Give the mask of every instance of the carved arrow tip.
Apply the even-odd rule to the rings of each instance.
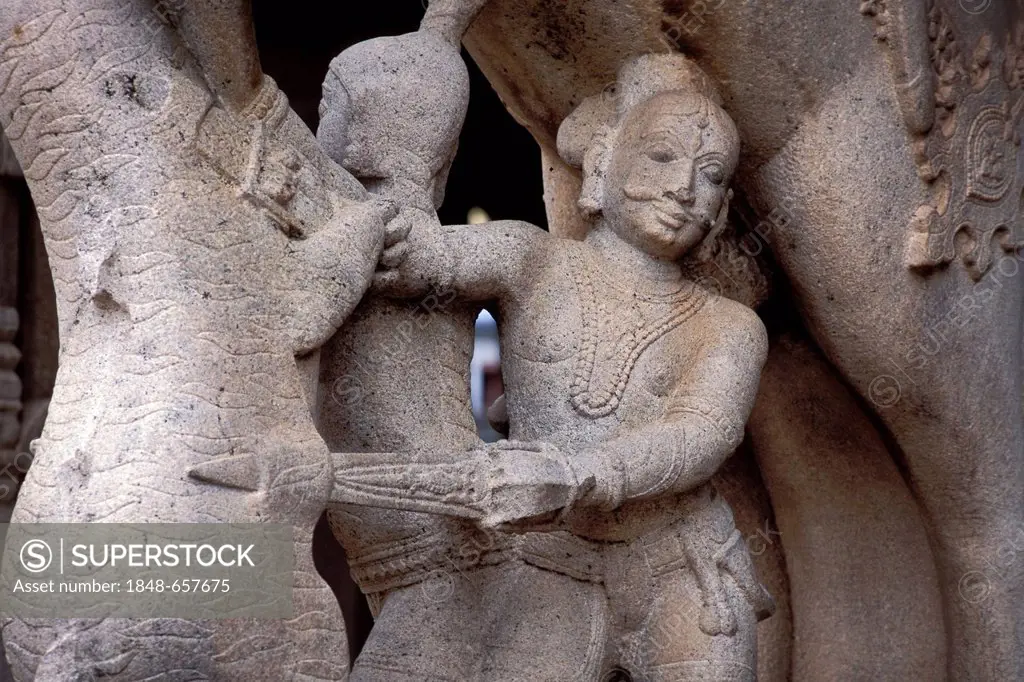
[[[260,474],[253,454],[222,458],[203,463],[191,468],[188,472],[189,477],[200,481],[225,487],[254,492],[259,490]]]

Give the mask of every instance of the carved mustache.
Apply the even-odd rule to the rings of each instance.
[[[664,220],[663,221],[678,229],[685,223],[698,223],[705,232],[713,227],[715,221],[710,218],[697,216],[683,203],[673,198],[671,193],[646,187],[633,185],[624,187],[623,192],[627,198],[636,201],[652,203],[656,211]]]

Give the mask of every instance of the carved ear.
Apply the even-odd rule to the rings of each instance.
[[[579,203],[580,210],[587,220],[596,220],[602,214],[604,201],[605,179],[609,162],[617,133],[615,129],[609,126],[602,126],[593,137],[592,142],[583,159],[583,181]]]
[[[728,216],[731,200],[733,196],[733,192],[730,188],[727,192],[715,224],[703,241],[698,246],[693,255],[694,260],[701,263],[705,263],[711,261],[716,255],[718,251],[718,244],[719,238],[728,225]]]

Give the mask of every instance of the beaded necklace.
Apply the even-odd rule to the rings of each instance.
[[[619,405],[634,366],[644,351],[656,341],[688,320],[702,308],[710,296],[705,290],[690,282],[684,282],[679,292],[665,297],[640,297],[649,300],[655,298],[672,307],[672,312],[650,324],[639,323],[637,329],[615,348],[611,358],[616,367],[609,381],[594,387],[594,372],[597,360],[598,345],[603,333],[610,332],[611,320],[603,299],[596,294],[589,258],[581,253],[581,257],[574,258],[572,270],[581,303],[582,331],[581,347],[576,356],[573,381],[570,392],[571,402],[577,412],[589,418],[604,417],[614,412]]]

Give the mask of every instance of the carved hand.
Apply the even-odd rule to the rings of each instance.
[[[510,530],[550,530],[559,527],[558,520],[561,512],[569,508],[595,484],[592,476],[580,478],[564,453],[550,444],[501,441],[489,447],[476,456],[484,459],[488,492],[483,502],[485,514],[481,526],[502,526]]]
[[[549,444],[502,441],[474,451],[460,453],[451,460],[440,463],[432,459],[418,461],[408,453],[336,453],[332,456],[334,463],[334,486],[330,502],[448,515],[471,519],[486,527],[504,526],[511,530],[551,530],[557,528],[560,513],[574,504],[593,484],[593,478],[580,479],[563,453]]]
[[[432,289],[446,291],[451,287],[451,276],[450,257],[446,250],[444,237],[445,231],[435,216],[429,215],[417,209],[405,209],[397,220],[395,235],[405,239],[389,245],[381,258],[380,267],[374,276],[373,292],[397,298],[411,298],[425,295]]]
[[[358,303],[371,283],[374,269],[383,251],[402,239],[407,232],[407,223],[398,216],[398,205],[384,199],[369,202],[351,203],[337,209],[333,218],[319,230],[306,239],[291,241],[289,256],[283,263],[286,280],[296,287],[284,303],[293,318],[292,327],[293,345],[297,355],[316,349],[332,336]]]
[[[600,450],[586,450],[573,453],[570,457],[548,444],[533,444],[525,447],[538,447],[547,457],[555,457],[566,469],[566,479],[578,483],[561,509],[554,513],[529,515],[524,514],[518,519],[501,523],[502,529],[511,532],[539,532],[563,530],[572,525],[572,519],[579,513],[595,509],[610,511],[621,505],[624,491],[624,474],[621,467],[616,465],[616,460],[607,453]],[[523,452],[523,444],[516,444],[518,455]]]

